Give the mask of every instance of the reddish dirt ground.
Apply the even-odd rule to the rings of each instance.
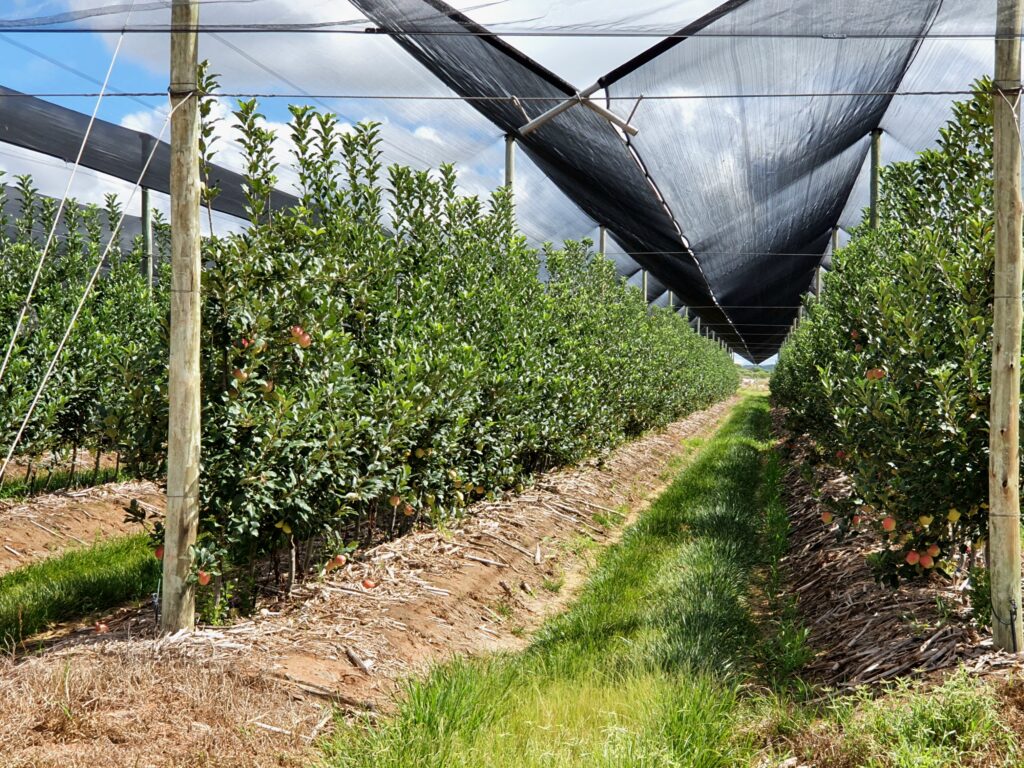
[[[147,611],[124,609],[107,618],[111,633],[98,636],[85,626],[67,630],[30,657],[0,661],[0,740],[9,747],[0,754],[0,767],[17,768],[52,766],[270,766],[307,764],[316,755],[311,745],[330,728],[334,710],[373,712],[389,708],[402,679],[454,655],[522,648],[541,622],[572,599],[599,551],[618,539],[624,528],[684,465],[696,442],[716,429],[736,401],[728,401],[617,449],[602,461],[544,475],[521,496],[475,505],[470,515],[445,530],[421,530],[358,555],[348,566],[300,587],[292,599],[264,603],[255,617],[229,626],[158,638]]]
[[[22,501],[0,501],[0,574],[42,558],[54,555],[70,547],[89,545],[99,539],[141,531],[140,526],[124,522],[125,508],[132,499],[137,499],[151,509],[162,513],[164,506],[163,493],[152,483],[113,483],[90,488],[36,496]]]

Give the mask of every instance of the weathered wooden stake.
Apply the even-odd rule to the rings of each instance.
[[[831,251],[833,257],[838,250],[840,246],[839,239],[839,226],[832,228]]]
[[[197,535],[200,444],[200,342],[201,302],[199,125],[197,87],[199,4],[186,0],[174,0],[172,9],[170,102],[174,111],[171,121],[171,257],[172,261],[169,384],[169,415],[166,526],[163,571],[161,626],[164,633],[193,628],[195,620],[194,589],[190,583],[191,549]]]
[[[148,289],[151,296],[154,282],[153,243],[152,209],[150,198],[150,190],[142,186],[141,195],[142,233],[144,257],[144,266]]]
[[[671,289],[668,293],[668,306],[670,310],[674,310],[675,306],[674,305],[674,295]]]
[[[871,134],[871,155],[870,194],[870,226],[873,230],[879,227],[879,217],[878,206],[880,193],[881,147],[882,129],[874,129]]]
[[[604,226],[600,226],[599,231],[599,251],[603,256],[607,255],[607,231]]]
[[[515,175],[515,159],[516,141],[514,136],[510,134],[505,136],[505,185],[512,191],[514,191]]]
[[[994,126],[995,288],[990,427],[989,491],[989,538],[987,552],[991,586],[993,639],[997,648],[1016,653],[1022,648],[1019,477],[1019,426],[1022,311],[1022,225],[1020,121],[1018,115],[1021,91],[1021,25],[1024,18],[1024,0],[998,0],[995,71]]]
[[[642,280],[641,281],[642,285],[642,289],[643,299],[645,305],[649,303],[648,286],[648,274],[646,269],[641,271]]]

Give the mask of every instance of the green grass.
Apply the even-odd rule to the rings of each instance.
[[[5,480],[0,489],[0,499],[9,500],[19,500],[43,493],[53,493],[75,487],[99,485],[129,479],[128,475],[109,467],[101,469],[94,477],[92,469],[81,469],[72,474],[69,470],[56,470],[51,475],[37,474],[32,478],[31,488],[24,478]]]
[[[396,716],[379,724],[344,725],[326,748],[328,762],[335,766],[482,768],[516,767],[687,766],[749,765],[757,749],[757,737],[738,735],[734,727],[743,707],[742,686],[758,668],[773,661],[761,651],[761,631],[748,602],[768,560],[779,552],[771,545],[764,502],[773,498],[762,482],[768,455],[769,408],[764,397],[749,397],[739,405],[728,422],[615,546],[603,552],[588,584],[572,609],[547,624],[524,654],[445,664],[423,680],[412,682]]]
[[[899,684],[877,698],[866,693],[823,699],[798,677],[812,653],[779,567],[788,536],[788,520],[781,496],[783,467],[768,443],[769,411],[764,395],[748,395],[661,496],[617,544],[602,553],[586,587],[569,611],[548,622],[524,653],[450,662],[435,668],[426,679],[412,681],[393,718],[339,722],[337,732],[323,746],[325,764],[338,768],[659,768],[774,765],[791,756],[820,768],[939,768],[969,765],[1019,766],[1017,738],[999,723],[1005,703],[993,688],[962,673],[938,688]]]
[[[68,551],[60,555],[17,569],[0,577],[0,646],[9,647],[59,621],[82,616],[143,597],[155,591],[159,575],[159,563],[152,554],[147,535],[136,535]]]
[[[953,768],[959,766],[1020,766],[1021,753],[1017,737],[1005,724],[1006,703],[1000,699],[992,685],[961,670],[940,686],[923,689],[920,684],[904,681],[893,684],[881,697],[865,691],[833,701],[822,718],[805,726],[800,734],[797,751],[804,759],[814,758],[820,768]]]

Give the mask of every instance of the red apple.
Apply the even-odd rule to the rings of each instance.
[[[882,524],[883,530],[887,532],[891,532],[895,530],[896,526],[896,520],[890,516],[883,519]]]
[[[845,459],[846,457],[846,452],[841,449],[836,451],[836,458],[841,461]]]
[[[203,570],[199,570],[197,576],[197,581],[200,586],[205,586],[209,584],[211,580],[211,575],[207,572]]]
[[[338,554],[329,560],[326,566],[326,571],[331,571],[337,568],[340,568],[346,565],[347,561],[346,555]]]
[[[862,519],[860,515],[856,514],[852,516],[852,525],[854,526],[858,526],[861,522]]]
[[[860,335],[858,330],[854,329],[855,330],[851,330],[850,335],[853,340],[857,340],[858,339]]]
[[[822,522],[829,526],[833,521],[833,514],[829,511],[824,511],[821,516]]]
[[[154,555],[158,560],[162,560],[164,555],[164,545],[158,545],[154,551]]]
[[[239,382],[244,382],[248,379],[249,375],[243,369],[235,368],[232,374],[235,379]]]
[[[940,548],[937,544],[933,544],[927,548],[927,554],[933,558],[935,558],[939,556],[941,552]]]
[[[370,590],[374,589],[376,587],[376,583],[372,580],[367,578],[362,581],[362,585],[365,589]]]
[[[401,498],[397,495],[391,495],[388,500],[389,505],[392,507],[398,507],[401,502]]]
[[[906,563],[910,565],[917,565],[921,558],[918,552],[911,550],[906,555]]]
[[[927,554],[925,554],[920,557],[920,564],[923,568],[927,569],[931,569],[934,565],[934,561],[933,557]]]
[[[308,348],[311,344],[311,338],[307,333],[303,333],[298,339],[298,343],[301,348]]]
[[[98,634],[104,634],[109,632],[109,626],[102,622],[97,622],[94,626],[94,631]]]

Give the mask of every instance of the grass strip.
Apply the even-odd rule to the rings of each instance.
[[[154,556],[146,535],[137,535],[94,544],[88,547],[69,550],[60,555],[14,570],[0,577],[0,645],[9,646],[45,629],[53,623],[113,607],[145,596],[155,591],[159,576],[160,565]]]
[[[426,680],[412,682],[396,716],[379,724],[343,725],[325,749],[331,766],[387,768],[446,767],[690,766],[747,765],[757,749],[756,737],[737,737],[734,727],[740,707],[743,681],[763,660],[759,627],[748,601],[757,569],[778,553],[768,542],[762,478],[768,454],[769,412],[765,397],[748,397],[737,406],[731,417],[617,545],[604,552],[584,592],[569,611],[547,623],[527,652],[440,665]]]
[[[104,468],[95,473],[89,469],[80,469],[74,472],[67,470],[57,470],[42,477],[36,474],[29,483],[26,478],[8,479],[0,487],[0,499],[14,501],[26,499],[45,493],[54,493],[76,487],[91,487],[131,479],[130,475],[123,471],[117,471],[113,468]]]
[[[806,636],[778,566],[787,546],[788,520],[781,497],[783,468],[769,441],[769,408],[764,396],[750,396],[617,545],[605,551],[581,596],[568,612],[548,622],[525,653],[451,662],[435,668],[426,679],[412,681],[393,718],[344,722],[323,746],[325,763],[334,768],[701,768],[781,764],[789,758],[821,768],[939,768],[976,765],[1021,766],[1020,730],[1024,729],[1024,681],[1002,688],[960,672],[939,686],[902,682],[883,690],[828,698],[801,681],[798,672],[809,657]]]

